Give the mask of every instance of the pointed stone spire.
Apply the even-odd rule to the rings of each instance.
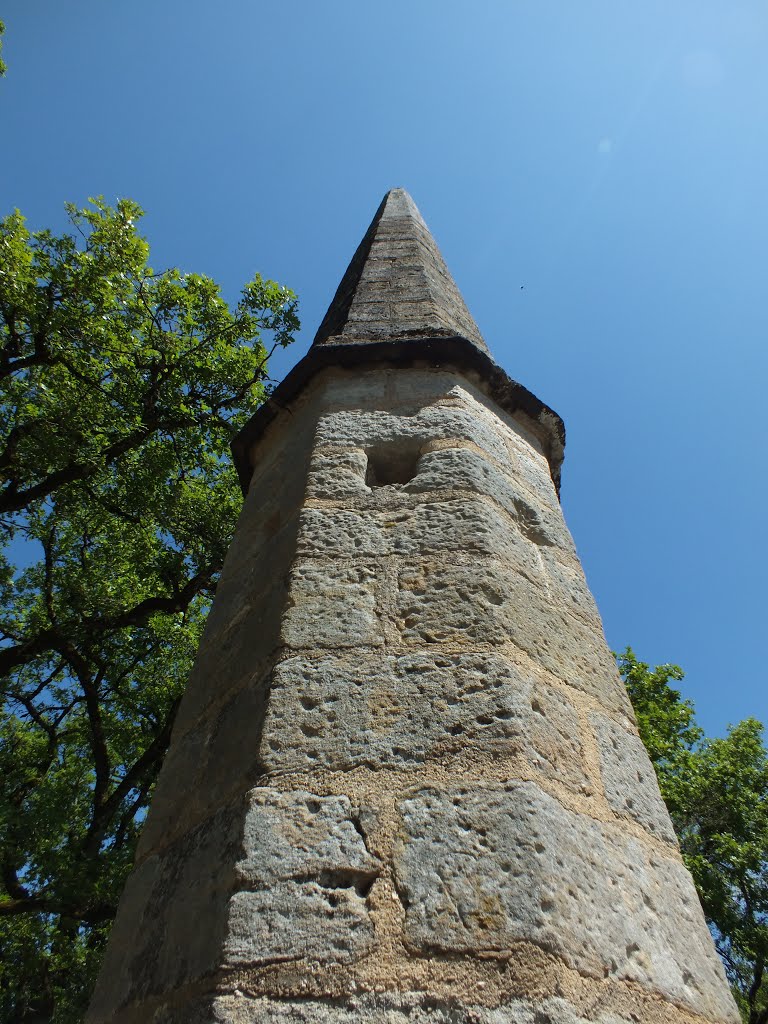
[[[397,187],[386,194],[347,269],[310,348],[232,441],[232,454],[245,493],[254,469],[254,449],[267,426],[297,399],[317,376],[327,371],[350,370],[377,365],[403,368],[420,364],[455,367],[483,382],[484,389],[509,415],[523,414],[535,423],[556,489],[559,485],[565,438],[564,424],[558,415],[496,364],[455,283],[430,232],[408,192]]]
[[[541,1024],[739,1024],[740,1018],[679,847],[555,492],[563,428],[556,414],[509,377],[466,334],[419,336],[418,332],[474,327],[406,195],[391,192],[321,338],[239,435],[235,449],[248,496],[222,574],[110,939],[86,1024]],[[362,293],[379,260],[393,289],[413,275],[417,310],[360,317]]]
[[[449,337],[463,337],[486,353],[487,347],[442,257],[435,241],[411,197],[404,189],[396,188],[387,193],[346,271],[314,340],[314,345],[363,343],[377,341]]]

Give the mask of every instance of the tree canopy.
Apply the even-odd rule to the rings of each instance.
[[[619,658],[619,666],[637,715],[639,729],[650,755],[680,843],[683,858],[693,876],[705,914],[746,1024],[768,1024],[768,980],[765,973],[768,960],[768,753],[764,745],[762,724],[752,717],[730,728],[724,738],[707,739],[695,721],[693,705],[669,684],[684,678],[680,667],[662,664],[653,670],[628,648]]]
[[[68,205],[69,232],[29,231],[18,211],[0,221],[0,673],[3,689],[0,754],[0,1017],[7,1020],[78,1021],[89,993],[189,670],[242,500],[227,451],[232,436],[266,396],[269,351],[288,344],[298,326],[294,294],[257,274],[231,308],[211,278],[174,269],[153,271],[148,246],[136,227],[143,211],[128,199],[111,206],[99,198],[83,209]]]

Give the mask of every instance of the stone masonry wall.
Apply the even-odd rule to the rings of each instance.
[[[717,958],[571,540],[533,427],[494,409],[476,385],[452,371],[426,368],[328,373],[262,440],[257,468],[120,910],[89,1020],[119,1024],[265,1024],[269,1021],[404,1024],[616,1024],[739,1020]]]

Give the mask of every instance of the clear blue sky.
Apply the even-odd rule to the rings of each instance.
[[[766,719],[766,401],[768,314],[768,4],[735,0],[529,0],[390,0],[386,5],[349,0],[255,3],[250,0],[134,0],[130,4],[88,0],[5,0],[7,78],[0,86],[0,196],[3,213],[18,205],[34,227],[64,225],[62,204],[92,195],[129,196],[143,204],[156,267],[175,265],[213,275],[231,298],[256,270],[293,287],[301,298],[301,342],[272,371],[280,377],[307,347],[352,253],[386,189],[406,186],[420,207],[497,361],[563,416],[568,432],[562,502],[614,649],[631,643],[643,660],[680,662],[688,673],[683,687],[710,733],[749,714]]]

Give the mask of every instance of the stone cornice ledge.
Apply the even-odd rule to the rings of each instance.
[[[478,374],[489,396],[507,413],[523,412],[540,427],[554,485],[559,496],[561,471],[565,444],[565,426],[560,416],[523,386],[514,380],[486,353],[465,337],[454,335],[430,337],[406,337],[395,342],[363,339],[356,343],[348,340],[341,344],[326,343],[314,346],[291,370],[269,398],[256,412],[232,441],[231,449],[243,492],[247,492],[253,470],[250,454],[253,445],[279,413],[294,401],[313,377],[321,370],[329,368],[346,369],[375,364],[402,367],[427,364],[435,367],[449,365]]]

